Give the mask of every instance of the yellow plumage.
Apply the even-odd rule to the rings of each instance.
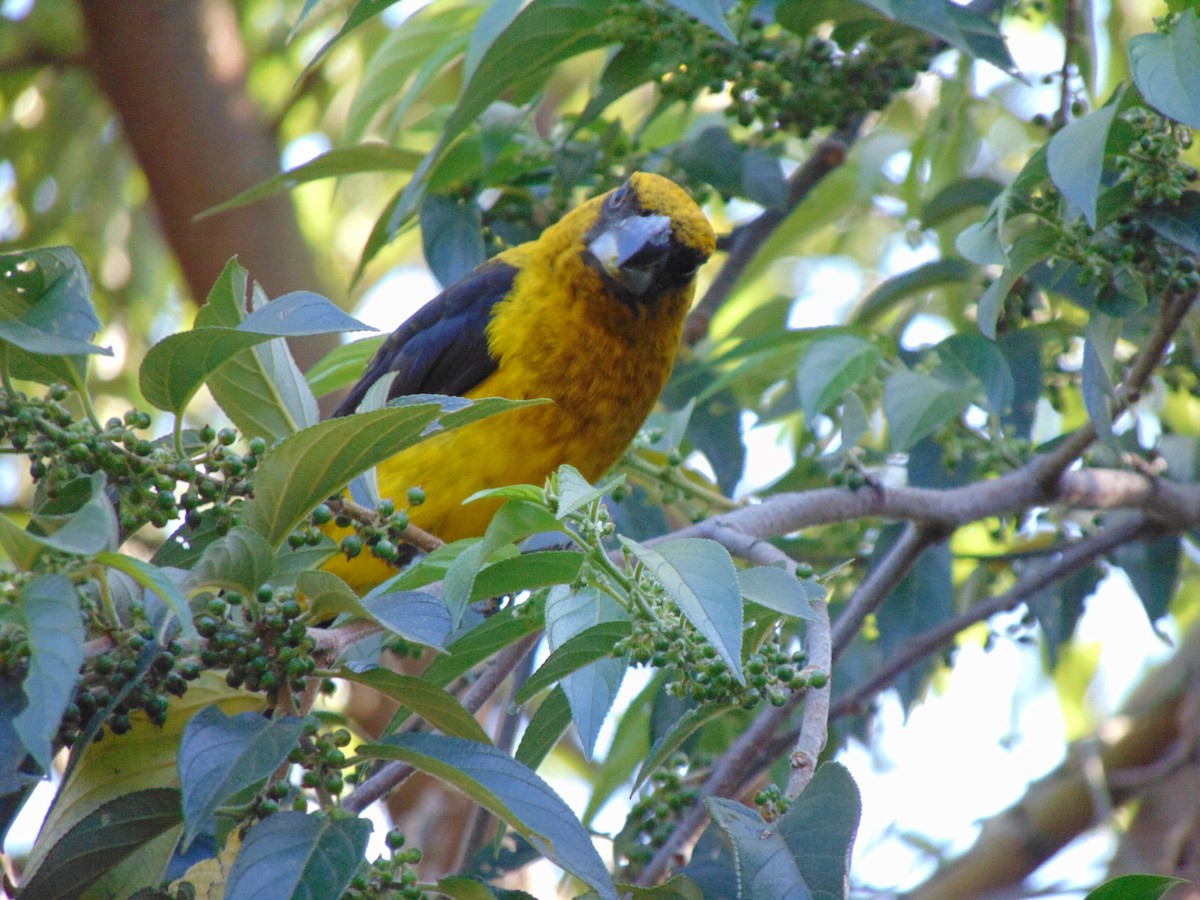
[[[700,210],[683,189],[661,176],[637,172],[622,188],[588,201],[545,230],[538,239],[505,252],[432,301],[384,345],[346,405],[357,405],[367,385],[393,370],[400,373],[391,393],[448,392],[470,397],[549,398],[553,403],[506,413],[433,438],[400,453],[378,467],[379,494],[403,506],[408,488],[421,485],[428,499],[409,513],[412,522],[448,541],[482,533],[499,504],[495,501],[461,502],[481,489],[519,483],[539,484],[560,465],[568,462],[594,481],[618,460],[653,406],[670,373],[694,287],[694,271],[715,249],[713,230]],[[340,554],[325,566],[359,590],[370,588],[396,571],[365,551],[353,560]],[[460,373],[488,371],[475,383],[466,387]],[[330,528],[336,540],[349,532]]]

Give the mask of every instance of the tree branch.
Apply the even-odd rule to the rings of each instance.
[[[780,207],[765,210],[752,221],[734,230],[729,239],[729,251],[724,263],[701,300],[690,312],[684,326],[683,343],[689,346],[695,345],[706,335],[713,316],[729,298],[740,276],[773,232],[807,197],[818,184],[845,161],[849,148],[857,138],[866,116],[858,115],[847,125],[834,131],[819,144],[806,162],[795,171],[789,180],[787,197]]]
[[[830,716],[835,717],[860,712],[869,700],[886,688],[908,668],[953,640],[956,635],[969,626],[1004,611],[1014,609],[1032,595],[1065,578],[1124,543],[1160,530],[1139,515],[1077,542],[1063,551],[1056,561],[1048,565],[1031,567],[1019,579],[1012,589],[982,602],[956,617],[949,619],[910,642],[896,655],[888,659],[881,669],[834,704]]]

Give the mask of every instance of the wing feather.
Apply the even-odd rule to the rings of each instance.
[[[508,263],[493,260],[436,296],[394,331],[380,347],[363,375],[332,415],[343,416],[355,411],[372,384],[388,373],[396,372],[387,399],[410,394],[427,393],[461,395],[477,385],[495,371],[499,362],[489,353],[487,330],[492,308],[510,293],[518,270]]]

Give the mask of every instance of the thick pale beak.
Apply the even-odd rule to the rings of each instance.
[[[638,216],[621,219],[590,242],[588,246],[589,251],[611,278],[635,296],[643,296],[654,283],[667,259],[670,251],[671,221],[668,216],[660,215]]]

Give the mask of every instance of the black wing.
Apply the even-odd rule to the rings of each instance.
[[[332,415],[343,416],[355,411],[372,384],[390,372],[397,372],[387,398],[419,393],[461,395],[478,384],[496,369],[497,361],[489,354],[486,329],[493,306],[511,291],[518,269],[506,263],[494,261],[484,265],[431,300],[391,334],[380,347],[364,374]]]

